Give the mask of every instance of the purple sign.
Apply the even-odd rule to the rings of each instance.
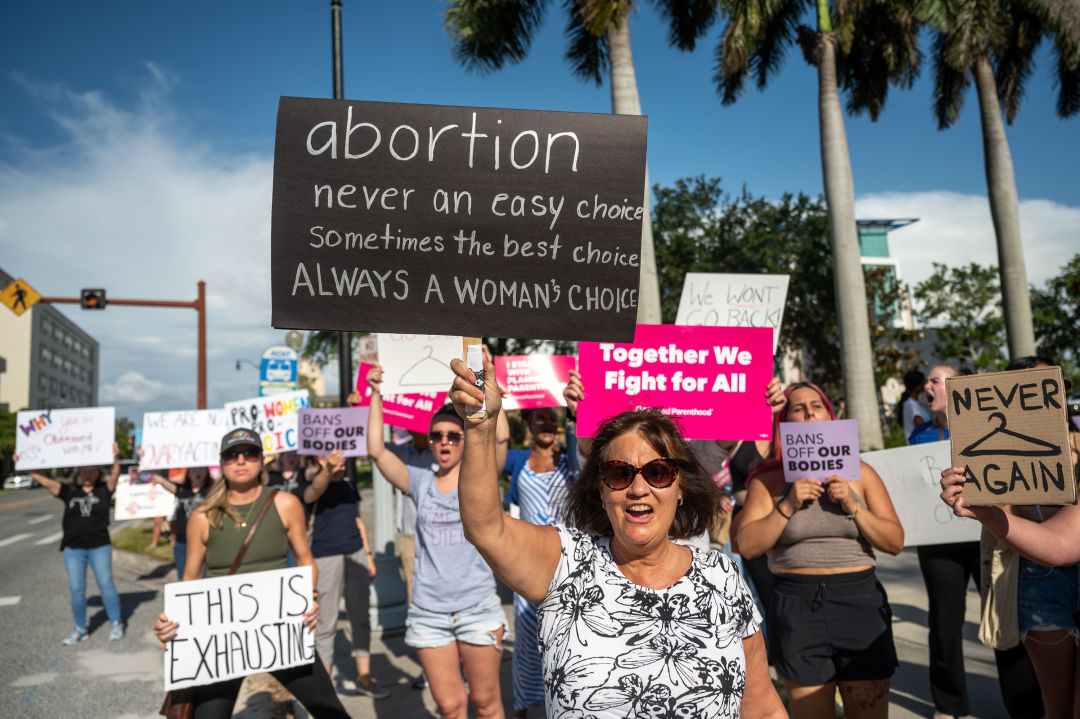
[[[367,456],[366,434],[369,410],[366,406],[345,408],[315,409],[303,408],[299,411],[298,420],[299,439],[296,453],[303,455],[327,455],[340,449],[345,457]]]
[[[779,427],[784,476],[789,484],[803,478],[810,478],[823,481],[834,475],[846,480],[855,480],[861,478],[858,429],[856,419],[812,422],[781,422]]]

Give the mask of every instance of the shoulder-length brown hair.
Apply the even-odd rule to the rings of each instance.
[[[572,526],[594,536],[612,536],[613,530],[602,502],[599,464],[607,458],[608,446],[617,438],[628,433],[637,433],[661,456],[676,460],[679,466],[677,483],[682,491],[683,503],[677,507],[674,519],[668,533],[673,539],[686,539],[706,532],[719,508],[719,490],[695,458],[675,423],[657,408],[624,412],[603,422],[597,432],[589,455],[577,481],[569,483],[566,507],[567,522]]]

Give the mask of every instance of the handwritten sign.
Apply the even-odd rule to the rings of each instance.
[[[969,505],[1034,504],[1057,505],[1076,503],[1077,495],[1068,435],[1065,390],[1060,366],[950,378],[946,380],[947,408],[953,466],[965,467],[964,502]]]
[[[271,237],[272,322],[275,327],[475,334],[478,327],[492,337],[537,337],[550,339],[631,340],[636,314],[644,204],[646,118],[639,116],[360,102],[281,97],[276,134]]]
[[[940,477],[943,470],[950,466],[949,442],[943,441],[864,453],[860,457],[875,470],[883,481],[904,530],[904,547],[972,541],[979,541],[981,525],[977,522],[956,517],[940,498]]]
[[[675,324],[741,327],[773,327],[773,352],[776,352],[789,283],[789,275],[704,273],[686,273]]]
[[[519,356],[498,356],[494,358],[497,379],[503,390],[502,405],[504,409],[509,410],[565,406],[565,402],[562,392],[569,380],[569,371],[575,368],[575,358],[571,356],[557,355],[521,355]]]
[[[148,412],[143,415],[140,467],[145,470],[210,466],[218,463],[221,439],[232,426],[227,423],[227,413],[222,409],[164,412]]]
[[[804,478],[810,478],[823,481],[832,476],[838,476],[847,480],[855,480],[861,477],[857,420],[834,420],[813,422],[781,422],[779,426],[784,476],[788,483]]]
[[[17,413],[15,433],[16,444],[15,451],[19,458],[14,469],[24,470],[113,464],[113,447],[115,436],[115,411],[113,407],[82,408],[21,411]]]
[[[446,392],[399,394],[390,394],[382,393],[384,424],[412,431],[427,433],[430,428],[430,421],[436,410],[443,406],[447,400]],[[367,373],[373,365],[361,362],[359,366],[357,381],[357,390],[363,399],[358,406],[367,407],[370,403],[371,390],[366,381]]]
[[[124,482],[117,485],[114,497],[114,520],[129,520],[154,517],[167,517],[172,513],[175,507],[175,497],[156,483],[136,483]]]
[[[462,357],[462,340],[460,336],[409,334],[380,334],[378,335],[379,357],[384,370],[381,391],[385,394],[412,394],[428,392],[447,392],[454,377],[450,364],[453,359]]]
[[[771,412],[765,398],[765,390],[772,375],[771,330],[756,328],[696,327],[668,325],[638,325],[634,344],[583,342],[579,344],[579,357],[586,398],[578,406],[578,427],[580,436],[592,436],[601,420],[625,411],[657,406],[666,414],[678,419],[684,436],[689,439],[767,439],[771,437]]]
[[[368,410],[365,406],[356,408],[301,409],[298,418],[299,442],[297,453],[303,455],[328,455],[335,451],[341,451],[345,457],[358,457],[367,455],[366,438],[366,429],[368,422]]]
[[[224,408],[228,425],[227,430],[239,427],[246,427],[260,434],[263,444],[264,454],[271,455],[296,450],[298,446],[298,414],[301,409],[311,407],[307,389],[294,392],[284,393],[227,403]]]
[[[241,574],[166,584],[164,588],[164,614],[180,625],[176,636],[167,643],[164,659],[165,690],[203,685],[252,674],[308,664],[315,660],[314,635],[303,623],[303,615],[311,606],[313,593],[311,567],[302,567]]]

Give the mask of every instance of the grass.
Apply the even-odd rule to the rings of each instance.
[[[150,548],[152,526],[133,526],[120,530],[112,535],[112,547],[144,555],[165,563],[172,563],[173,559],[172,548],[167,538],[163,537],[156,548]]]

